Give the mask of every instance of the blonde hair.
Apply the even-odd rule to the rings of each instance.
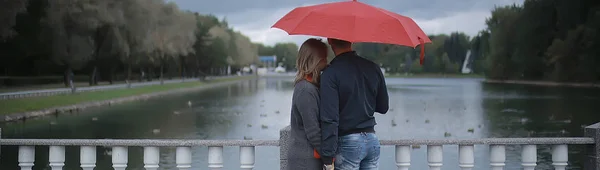
[[[319,39],[314,38],[310,38],[303,43],[300,48],[297,56],[296,67],[298,71],[295,78],[295,84],[296,84],[310,75],[312,78],[311,84],[312,83],[318,86],[320,74],[319,65],[320,61],[324,58],[326,59],[327,56],[319,56],[320,50],[327,50],[327,45]]]

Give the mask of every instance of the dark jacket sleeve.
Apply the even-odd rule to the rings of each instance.
[[[385,77],[381,71],[381,69],[379,69],[379,74],[380,80],[377,92],[376,99],[376,106],[375,111],[379,113],[384,114],[389,110],[389,99],[386,82],[385,81]]]
[[[339,103],[338,86],[335,77],[331,71],[325,70],[321,76],[320,89],[320,98],[321,104],[320,108],[321,126],[322,133],[321,134],[322,141],[321,146],[321,156],[323,163],[328,165],[332,163],[335,156],[336,151],[338,142],[339,108]]]
[[[317,89],[307,89],[300,93],[296,101],[296,106],[300,114],[304,128],[305,133],[308,140],[312,147],[318,151],[320,151],[321,145],[321,132],[319,118],[319,95]]]

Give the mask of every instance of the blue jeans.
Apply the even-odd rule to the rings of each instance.
[[[377,137],[374,133],[358,133],[354,134],[351,134],[339,137],[338,144],[338,152],[335,158],[335,170],[378,170],[380,153],[380,145],[379,141]]]

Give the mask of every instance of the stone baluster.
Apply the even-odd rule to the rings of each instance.
[[[158,147],[144,147],[144,161],[143,159],[144,164],[144,168],[147,170],[157,170],[159,167],[160,156],[159,154],[160,152]]]
[[[176,150],[176,164],[178,169],[179,167],[179,170],[187,170],[191,168],[192,161],[192,157],[191,148],[189,147],[177,147]]]
[[[17,165],[21,167],[21,170],[31,170],[34,165],[35,155],[35,147],[33,146],[19,146],[18,159],[19,164]]]
[[[0,128],[0,139],[2,139],[2,128]],[[1,150],[2,146],[0,144],[0,160],[2,160],[1,155]]]
[[[280,154],[280,170],[287,170],[290,168],[287,166],[288,162],[288,158],[287,158],[289,150],[292,148],[290,140],[290,134],[291,128],[289,125],[284,128],[280,130],[279,148]]]
[[[505,165],[506,157],[505,150],[505,146],[503,145],[490,145],[490,162],[491,170],[503,170],[503,169]]]
[[[241,146],[240,149],[240,168],[244,170],[251,170],[254,168],[255,160],[255,147],[253,146]]]
[[[553,163],[552,164],[555,168],[555,170],[565,170],[568,164],[568,145],[554,145],[553,148],[552,155],[552,159]]]
[[[396,145],[395,148],[395,155],[396,163],[398,170],[409,170],[409,168],[411,164],[411,146],[405,145]]]
[[[522,165],[524,169],[525,170],[534,170],[537,164],[537,149],[536,145],[523,145],[522,152]]]
[[[126,147],[113,147],[112,150],[112,166],[114,169],[115,170],[125,170],[127,166],[128,160],[128,148]]]
[[[52,170],[62,170],[65,164],[64,165],[65,159],[65,147],[63,146],[50,146],[49,149],[49,166],[50,166]]]
[[[596,123],[585,127],[584,136],[585,137],[592,138],[594,142],[590,145],[586,145],[584,151],[585,156],[583,161],[584,165],[583,169],[586,170],[596,170],[600,169],[600,123]]]
[[[428,166],[429,164],[430,170],[441,170],[441,168],[443,164],[443,146],[441,145],[428,145],[427,148]]]
[[[474,166],[474,145],[460,145],[459,148],[459,167],[463,170],[472,170]]]
[[[83,170],[94,170],[94,169],[96,166],[96,146],[81,146],[80,149],[80,165]]]
[[[221,170],[223,167],[223,147],[221,146],[212,146],[208,147],[208,167],[212,170]]]

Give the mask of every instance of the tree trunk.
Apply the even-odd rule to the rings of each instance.
[[[89,81],[89,85],[91,86],[96,85],[98,84],[97,79],[97,66],[94,66],[91,75],[90,73]]]
[[[153,73],[152,75],[152,70],[150,68],[146,68],[148,75],[146,77],[147,81],[151,81],[152,79]]]
[[[183,80],[184,79],[187,77],[187,73],[186,69],[184,65],[182,65],[182,75],[181,75]]]
[[[101,55],[99,54],[103,51],[101,49],[106,39],[106,36],[111,28],[107,25],[102,25],[104,26],[98,27],[95,31],[94,38],[95,48],[95,52],[92,57],[91,63],[92,63],[94,67],[89,81],[90,86],[94,85],[98,85],[97,64],[98,66],[99,59]]]
[[[131,64],[128,64],[127,67],[127,72],[126,81],[125,79],[128,88],[132,87],[131,86],[131,84],[130,80],[132,72],[131,68]]]
[[[108,74],[108,78],[109,84],[113,85],[112,84],[114,83],[114,78],[115,72],[117,68],[115,66],[111,66]]]
[[[145,72],[144,72],[143,68],[140,68],[140,73],[139,82],[142,82],[145,76]]]
[[[195,62],[196,68],[193,70],[196,70],[195,74],[196,76],[194,77],[200,78],[200,61],[198,57],[195,57]]]
[[[74,84],[74,75],[71,68],[69,67],[71,66],[68,66],[66,72],[65,70],[65,75],[63,75],[67,78],[65,79],[66,81],[67,87],[70,87],[71,88],[71,92],[74,93],[75,93],[75,89],[76,91]]]
[[[161,85],[164,84],[163,73],[164,72],[163,69],[163,64],[164,66],[163,62],[161,62],[160,67],[160,83]]]
[[[69,77],[69,68],[67,68],[63,74],[63,79],[65,87],[69,87],[69,80],[70,82]]]
[[[185,59],[182,55],[180,58],[181,63],[180,61],[180,66],[181,70],[179,71],[182,73],[180,73],[182,81],[184,81],[184,80],[186,77],[186,70]]]

